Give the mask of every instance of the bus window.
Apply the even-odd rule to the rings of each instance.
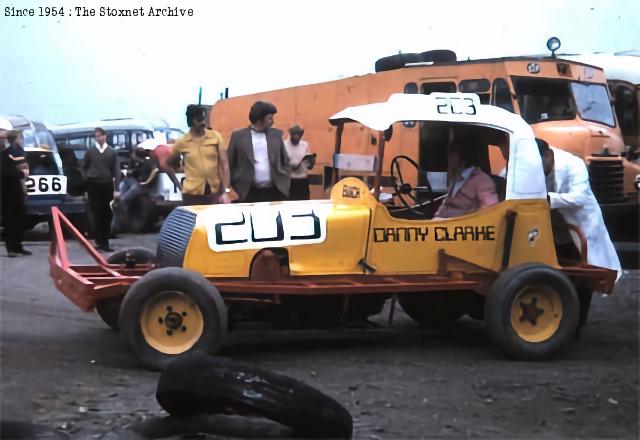
[[[454,93],[457,91],[455,82],[436,82],[432,83],[422,83],[422,94],[430,94],[436,92],[450,93]]]
[[[127,140],[127,134],[124,132],[109,132],[108,135],[108,141],[107,139],[108,144],[113,146],[117,150],[123,150],[127,149],[130,150],[130,144]]]
[[[569,81],[543,78],[517,77],[512,77],[512,79],[520,108],[521,116],[530,124],[551,120],[571,120],[576,118],[576,112]]]
[[[611,126],[615,126],[615,121],[608,93],[605,85],[601,84],[589,84],[572,82],[571,87],[578,110],[579,114],[582,119],[601,123]]]
[[[131,134],[131,138],[132,148],[136,148],[138,144],[152,137],[152,133],[151,133],[144,131],[132,131]]]
[[[490,84],[489,80],[483,78],[481,79],[475,79],[465,80],[461,81],[458,88],[460,92],[467,93],[475,93],[479,96],[481,104],[489,104],[490,99],[489,92],[490,88]]]
[[[492,105],[500,107],[514,113],[514,109],[510,91],[509,86],[506,80],[502,78],[496,78],[493,83],[492,100]]]
[[[417,94],[418,92],[418,87],[416,83],[414,82],[409,82],[411,83],[407,83],[404,88],[404,93],[407,94]]]

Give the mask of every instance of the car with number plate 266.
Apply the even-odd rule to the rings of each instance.
[[[82,196],[73,196],[68,193],[67,178],[64,173],[61,159],[53,135],[43,123],[27,119],[22,116],[10,115],[1,117],[5,123],[22,133],[23,144],[29,169],[29,175],[25,180],[27,195],[26,203],[27,221],[25,227],[29,229],[39,222],[50,220],[51,206],[55,206],[77,222],[83,224],[86,211],[86,204]]]

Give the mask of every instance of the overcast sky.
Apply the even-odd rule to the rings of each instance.
[[[0,46],[0,114],[21,114],[50,124],[119,117],[165,118],[174,125],[184,128],[184,107],[197,99],[198,87],[203,86],[203,103],[214,103],[224,87],[229,87],[231,96],[370,73],[377,58],[399,52],[420,52],[432,49],[448,48],[456,51],[459,59],[544,53],[547,38],[555,35],[562,40],[561,52],[575,53],[610,52],[640,49],[640,0],[505,1],[501,0],[391,1],[328,0],[320,1],[263,1],[121,0],[85,1],[57,0],[49,3],[64,6],[63,17],[6,17],[5,7],[38,8],[40,1],[0,1],[0,27],[3,37]],[[99,7],[131,8],[143,6],[145,17],[77,17],[73,7],[84,3],[99,12]],[[194,17],[148,17],[148,8],[174,7],[193,8]]]

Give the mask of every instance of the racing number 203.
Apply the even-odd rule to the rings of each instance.
[[[441,114],[449,114],[454,115],[458,114],[475,115],[477,110],[473,99],[468,97],[436,97],[436,102],[437,112]]]
[[[204,214],[202,222],[206,228],[209,247],[215,252],[251,249],[259,249],[271,246],[282,247],[322,243],[327,237],[327,220],[333,206],[329,204],[316,204],[301,202],[291,202],[286,204],[266,206],[246,205],[221,205]]]

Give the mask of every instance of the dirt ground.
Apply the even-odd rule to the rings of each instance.
[[[444,336],[417,327],[403,312],[397,313],[394,328],[320,331],[246,330],[230,334],[221,355],[255,363],[295,377],[323,391],[345,405],[354,419],[354,438],[373,439],[486,437],[490,438],[607,438],[626,439],[639,438],[638,402],[638,300],[640,293],[640,270],[626,273],[611,297],[594,297],[589,321],[582,334],[562,357],[548,362],[511,362],[487,342],[482,323],[464,319],[455,330]],[[122,428],[137,422],[167,416],[154,399],[158,373],[141,370],[116,333],[105,326],[96,314],[83,313],[54,289],[48,274],[46,242],[29,243],[34,256],[10,259],[1,251],[1,394],[0,419],[32,421],[68,434],[70,438],[127,438]],[[233,418],[218,419],[213,423],[220,434],[238,437],[284,435],[272,426],[255,421],[250,434],[246,423]],[[114,241],[114,246],[153,245],[153,236],[128,236]],[[375,320],[383,325],[387,319],[380,315]]]

